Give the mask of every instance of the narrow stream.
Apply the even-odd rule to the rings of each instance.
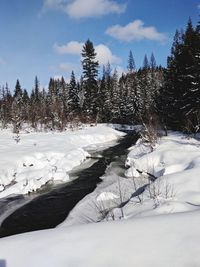
[[[124,155],[124,161],[127,154],[127,148],[134,144],[138,138],[136,134],[129,134],[117,142],[118,144],[101,152],[102,157],[97,160],[93,165],[75,174],[78,178],[73,180],[46,193],[43,193],[15,211],[6,218],[2,223],[0,229],[0,237],[3,237],[26,232],[44,229],[53,228],[65,220],[69,213],[80,200],[95,189],[97,184],[101,181],[100,177],[103,176],[108,165]]]

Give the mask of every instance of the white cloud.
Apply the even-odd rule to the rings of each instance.
[[[60,10],[64,12],[69,16],[73,18],[79,19],[80,18],[93,17],[105,15],[111,13],[121,14],[122,13],[126,10],[126,4],[118,4],[116,1],[112,0],[60,0],[44,0],[44,4],[43,8],[44,10],[51,9],[56,9]]]
[[[140,20],[136,20],[124,26],[118,25],[111,26],[111,27],[106,30],[106,33],[111,36],[121,41],[128,41],[126,42],[141,40],[145,39],[159,41],[163,42],[164,41],[167,39],[166,35],[162,33],[159,33],[156,28],[152,26],[148,27],[144,26],[144,22]]]
[[[116,67],[112,72],[113,74],[115,69],[116,69],[118,76],[119,77],[121,77],[122,73],[126,73],[126,69],[125,71],[124,68],[121,66],[117,65]]]
[[[97,56],[96,57],[99,62],[100,65],[104,65],[108,63],[112,64],[116,63],[117,64],[121,62],[121,59],[115,55],[114,55],[110,49],[110,48],[103,44],[100,44],[95,46],[94,47],[97,54]],[[60,46],[56,44],[54,46],[55,51],[60,54],[74,54],[81,55],[81,53],[84,43],[75,41],[70,41],[72,42],[68,42],[66,45],[62,45]],[[68,66],[67,64],[67,67],[64,63],[61,68],[67,70]]]
[[[124,12],[126,8],[126,4],[118,4],[117,2],[108,0],[74,0],[72,3],[67,6],[66,10],[67,14],[71,17],[77,18],[90,17],[100,16],[105,15],[111,13],[115,13],[119,14]]]
[[[57,53],[62,54],[80,54],[82,50],[83,46],[83,43],[81,43],[76,41],[72,41],[70,42],[65,45],[60,46],[57,44],[54,45],[54,49],[55,49]]]
[[[98,44],[100,45],[95,46],[95,50],[97,54],[97,59],[100,65],[105,65],[109,62],[110,64],[119,63],[121,62],[121,59],[115,55],[113,55],[111,51],[107,46],[103,44]]]

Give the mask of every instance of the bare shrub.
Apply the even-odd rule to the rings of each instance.
[[[156,145],[161,135],[161,131],[160,130],[161,128],[157,116],[153,115],[152,115],[147,122],[144,122],[143,120],[143,131],[141,133],[141,137],[144,143],[150,146],[152,151]]]
[[[162,200],[165,199],[170,199],[174,197],[175,196],[174,187],[174,186],[169,183],[166,179],[159,179],[149,184],[148,191],[150,199],[153,199],[155,208],[159,206],[160,205]]]
[[[104,200],[96,201],[93,203],[95,207],[96,211],[98,215],[98,221],[108,220],[106,221],[112,220],[116,220],[116,216],[115,212],[114,211],[115,209],[119,209],[120,213],[121,214],[117,216],[118,219],[121,219],[125,217],[124,211],[124,207],[129,201],[131,196],[127,197],[127,192],[126,188],[122,187],[122,185],[120,181],[120,177],[117,177],[116,190],[119,197],[115,199]]]
[[[135,193],[138,189],[138,188],[142,186],[142,180],[141,182],[138,187],[138,183],[136,181],[136,177],[134,177],[133,173],[133,169],[131,168],[132,175],[132,179]],[[138,193],[137,197],[140,203],[144,202],[143,201],[143,195],[141,194],[140,196]]]

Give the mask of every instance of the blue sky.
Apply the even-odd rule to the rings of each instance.
[[[169,54],[174,34],[176,29],[184,28],[190,15],[195,25],[199,18],[200,8],[200,0],[0,0],[0,34],[1,38],[0,45],[0,85],[8,83],[12,90],[18,78],[22,86],[30,91],[34,83],[34,77],[37,75],[42,86],[47,86],[50,77],[60,77],[62,74],[67,80],[73,68],[78,79],[81,73],[80,54],[83,43],[89,38],[93,41],[100,64],[104,64],[108,61],[121,72],[126,70],[128,54],[131,49],[138,68],[142,64],[145,53],[150,56],[153,51],[158,64],[166,65],[166,59]]]

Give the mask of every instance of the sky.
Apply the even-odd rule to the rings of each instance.
[[[62,76],[68,81],[73,69],[77,78],[81,76],[81,53],[82,47],[88,38],[93,42],[97,55],[101,70],[103,65],[107,65],[108,60],[111,65],[112,69],[116,68],[119,73],[126,72],[129,52],[131,50],[133,54],[137,69],[142,65],[145,53],[149,58],[153,52],[157,63],[166,66],[166,60],[170,52],[174,34],[176,29],[185,28],[190,16],[195,26],[199,19],[200,9],[200,0],[0,0],[0,34],[1,38],[0,45],[0,85],[4,85],[7,82],[12,91],[18,78],[22,86],[30,92],[34,84],[35,77],[37,74],[41,87],[47,87],[50,77],[57,78]]]

